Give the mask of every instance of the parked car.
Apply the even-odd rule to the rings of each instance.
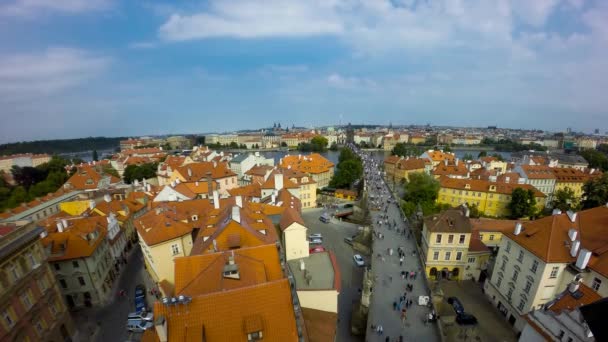
[[[447,300],[448,303],[452,306],[454,310],[457,315],[464,314],[464,308],[462,304],[457,297],[449,297]]]
[[[357,254],[356,253],[353,257],[353,259],[356,265],[360,267],[365,266],[365,264],[364,260],[361,255]]]
[[[138,284],[135,288],[134,298],[135,310],[136,313],[142,312],[147,310],[146,299],[145,300],[146,294],[146,288],[142,284]]]
[[[127,325],[127,330],[131,332],[132,332],[140,333],[155,326],[153,322],[146,321],[142,321],[136,322],[132,320],[128,320]]]
[[[477,324],[477,320],[475,316],[471,314],[465,313],[463,312],[462,314],[458,314],[456,318],[456,322],[461,325],[473,325]]]
[[[312,254],[316,253],[325,252],[326,250],[325,248],[321,246],[316,246],[318,247],[311,248],[309,249],[309,253]]]
[[[319,217],[319,220],[324,223],[328,223],[330,222],[330,218],[329,215],[325,214],[323,214],[323,215]]]
[[[309,242],[310,245],[320,245],[324,242],[320,239],[311,239]]]
[[[140,312],[134,312],[129,314],[128,316],[128,320],[139,320],[148,321],[152,322],[154,320],[152,312],[142,311]]]
[[[354,244],[353,243],[353,238],[351,237],[346,237],[345,239],[344,237],[344,242],[350,245]]]
[[[319,233],[309,234],[309,239],[323,239],[322,234]]]

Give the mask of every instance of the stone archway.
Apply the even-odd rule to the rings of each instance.
[[[448,269],[449,268],[443,268],[441,272],[441,278],[443,279],[447,279],[448,281],[450,277],[450,273]]]
[[[451,271],[451,276],[456,279],[458,278],[459,274],[459,268],[453,268],[452,273]]]
[[[438,273],[437,268],[434,267],[430,269],[429,274],[430,277],[434,277],[434,278],[436,281],[438,277]]]

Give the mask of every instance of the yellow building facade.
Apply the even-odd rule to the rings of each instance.
[[[546,196],[531,185],[525,184],[517,184],[499,183],[482,180],[458,179],[441,177],[440,182],[441,186],[436,203],[447,204],[454,207],[462,204],[475,205],[484,216],[499,217],[509,216],[510,212],[508,206],[511,200],[511,194],[515,188],[531,189],[535,195],[537,209],[542,210],[545,206]]]

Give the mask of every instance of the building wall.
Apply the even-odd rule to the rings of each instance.
[[[526,324],[519,339],[519,341],[526,342],[544,342],[546,341],[544,337],[528,324]]]
[[[69,215],[76,216],[80,215],[85,211],[90,208],[90,205],[91,201],[87,200],[82,200],[78,201],[75,201],[63,202],[59,204],[59,209],[69,214]]]
[[[301,290],[297,291],[298,298],[302,307],[314,309],[329,312],[337,313],[338,309],[338,291],[333,289],[329,290]]]
[[[192,248],[192,238],[190,234],[187,234],[181,237],[167,241],[151,246],[146,245],[144,240],[139,236],[140,245],[146,261],[146,264],[152,268],[152,272],[149,272],[156,283],[166,279],[170,284],[174,285],[174,258],[184,256],[189,256]],[[174,244],[178,248],[178,252],[174,254],[173,249]]]
[[[443,233],[429,232],[425,224],[422,234],[423,236],[422,242],[423,258],[425,262],[425,271],[427,275],[433,279],[438,275],[435,272],[441,272],[445,269],[450,272],[454,273],[454,270],[457,269],[457,274],[453,274],[450,279],[455,280],[463,278],[468,258],[468,248],[470,241],[470,233]],[[460,243],[460,236],[464,237],[463,242]],[[460,253],[460,260],[458,260],[458,253]],[[440,235],[440,242],[437,240]],[[452,242],[449,241],[452,235]]]
[[[567,188],[571,189],[574,193],[576,199],[580,201],[582,199],[583,193],[583,188],[584,182],[565,182],[558,181],[555,185],[555,193],[559,190],[564,190]]]
[[[317,187],[317,183],[310,183],[308,184],[304,184],[300,185],[300,196],[299,198],[302,204],[302,208],[315,208],[316,206],[317,195],[316,193]]]
[[[480,239],[486,246],[491,247],[497,247],[499,246],[502,239],[503,234],[501,232],[497,231],[485,231],[479,230],[479,235]]]
[[[309,255],[309,243],[307,237],[307,228],[295,222],[287,228],[283,233],[284,244],[285,248],[286,260],[298,259],[310,256]]]
[[[454,207],[464,203],[472,204],[476,204],[480,212],[486,216],[497,217],[501,217],[508,216],[510,212],[508,206],[511,200],[511,195],[503,194],[492,192],[485,192],[473,191],[466,189],[459,189],[445,188],[441,187],[437,201],[437,202],[443,204],[448,204]],[[545,197],[536,197],[537,207],[541,211],[545,206]]]

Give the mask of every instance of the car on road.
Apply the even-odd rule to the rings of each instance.
[[[329,214],[325,212],[325,213],[322,214],[319,218],[320,221],[324,223],[328,223],[330,222],[330,218]]]
[[[310,245],[320,245],[324,242],[320,239],[311,239],[309,242]]]
[[[321,246],[316,246],[318,247],[311,248],[309,249],[309,253],[312,254],[316,253],[325,252],[326,250],[325,248]]]
[[[140,311],[142,312],[135,312],[131,313],[128,315],[128,319],[129,321],[134,320],[139,320],[148,321],[152,322],[154,320],[152,312]]]
[[[353,259],[356,265],[360,267],[361,267],[365,266],[365,262],[361,255],[357,254],[356,253],[353,257]]]
[[[456,322],[460,325],[474,325],[478,322],[475,316],[471,314],[465,313],[463,312],[462,314],[458,314],[456,318]]]
[[[144,285],[140,284],[137,284],[135,288],[134,298],[135,310],[138,313],[144,311],[146,311],[147,306],[146,305],[146,289]]]
[[[344,242],[352,246],[353,242],[353,238],[351,237],[346,237],[345,239],[344,237]]]
[[[129,332],[133,332],[140,333],[142,332],[155,326],[153,322],[143,321],[136,322],[132,321],[128,321],[127,324],[127,329]]]
[[[452,306],[454,310],[457,315],[464,314],[464,308],[462,304],[457,297],[449,297],[447,300],[448,303]]]
[[[322,234],[319,233],[309,234],[309,239],[323,239]]]

